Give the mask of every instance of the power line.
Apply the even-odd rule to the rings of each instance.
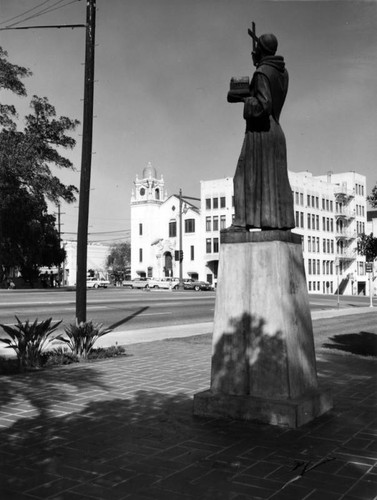
[[[71,4],[82,0],[72,0],[65,4],[59,6],[59,4],[67,0],[58,0],[58,1],[46,8],[28,17],[22,19],[18,21],[7,26],[5,27],[9,29],[21,23],[31,19],[34,19],[43,15],[65,7]],[[19,28],[17,29],[21,29],[23,28]],[[3,23],[0,24],[4,24],[4,21]],[[5,21],[8,22],[10,21]]]
[[[45,0],[45,1],[30,9],[29,9],[21,14],[14,16],[4,21],[0,22],[0,25],[2,25],[14,20],[15,19],[16,19],[23,16],[23,15],[27,14],[52,0]]]

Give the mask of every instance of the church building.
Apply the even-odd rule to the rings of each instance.
[[[149,162],[140,179],[137,175],[131,197],[131,277],[152,277],[156,278],[169,277],[179,277],[179,259],[182,258],[183,278],[204,279],[201,275],[201,258],[200,243],[202,239],[200,235],[200,209],[186,200],[181,201],[178,194],[168,196],[165,190],[163,177],[158,178],[156,170]]]

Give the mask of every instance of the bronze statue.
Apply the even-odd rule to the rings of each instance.
[[[246,231],[253,228],[264,230],[288,230],[295,227],[292,193],[288,177],[285,136],[279,122],[281,112],[288,89],[288,75],[283,57],[276,54],[278,42],[274,34],[266,34],[256,37],[255,30],[247,30],[254,40],[252,58],[256,69],[249,86],[248,78],[232,79],[227,102],[244,102],[243,116],[246,121],[246,131],[234,178],[235,217],[232,226],[225,231]]]

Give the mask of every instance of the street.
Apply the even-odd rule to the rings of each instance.
[[[124,325],[133,330],[144,328],[208,322],[213,320],[215,300],[215,292],[204,292],[156,290],[146,291],[111,287],[106,289],[87,289],[87,319],[116,330],[124,329]],[[57,321],[62,319],[64,325],[73,322],[75,317],[75,291],[67,289],[43,290],[0,290],[0,324],[14,324],[16,315],[23,321],[28,320],[33,321],[36,317],[40,320],[50,317]],[[337,297],[333,295],[310,295],[311,311],[337,308]],[[340,308],[369,306],[369,297],[340,296]]]

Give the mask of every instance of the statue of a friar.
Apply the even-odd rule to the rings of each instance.
[[[289,80],[283,56],[276,55],[278,43],[277,38],[272,34],[266,34],[256,37],[255,32],[250,30],[248,34],[254,38],[252,57],[256,70],[249,85],[247,80],[247,91],[238,91],[236,79],[231,79],[231,88],[228,94],[228,102],[244,102],[243,116],[246,121],[246,131],[234,178],[235,217],[232,226],[224,231],[245,231],[255,228],[263,230],[288,230],[295,227],[292,193],[288,177],[285,135],[280,125],[280,115],[287,93]]]

